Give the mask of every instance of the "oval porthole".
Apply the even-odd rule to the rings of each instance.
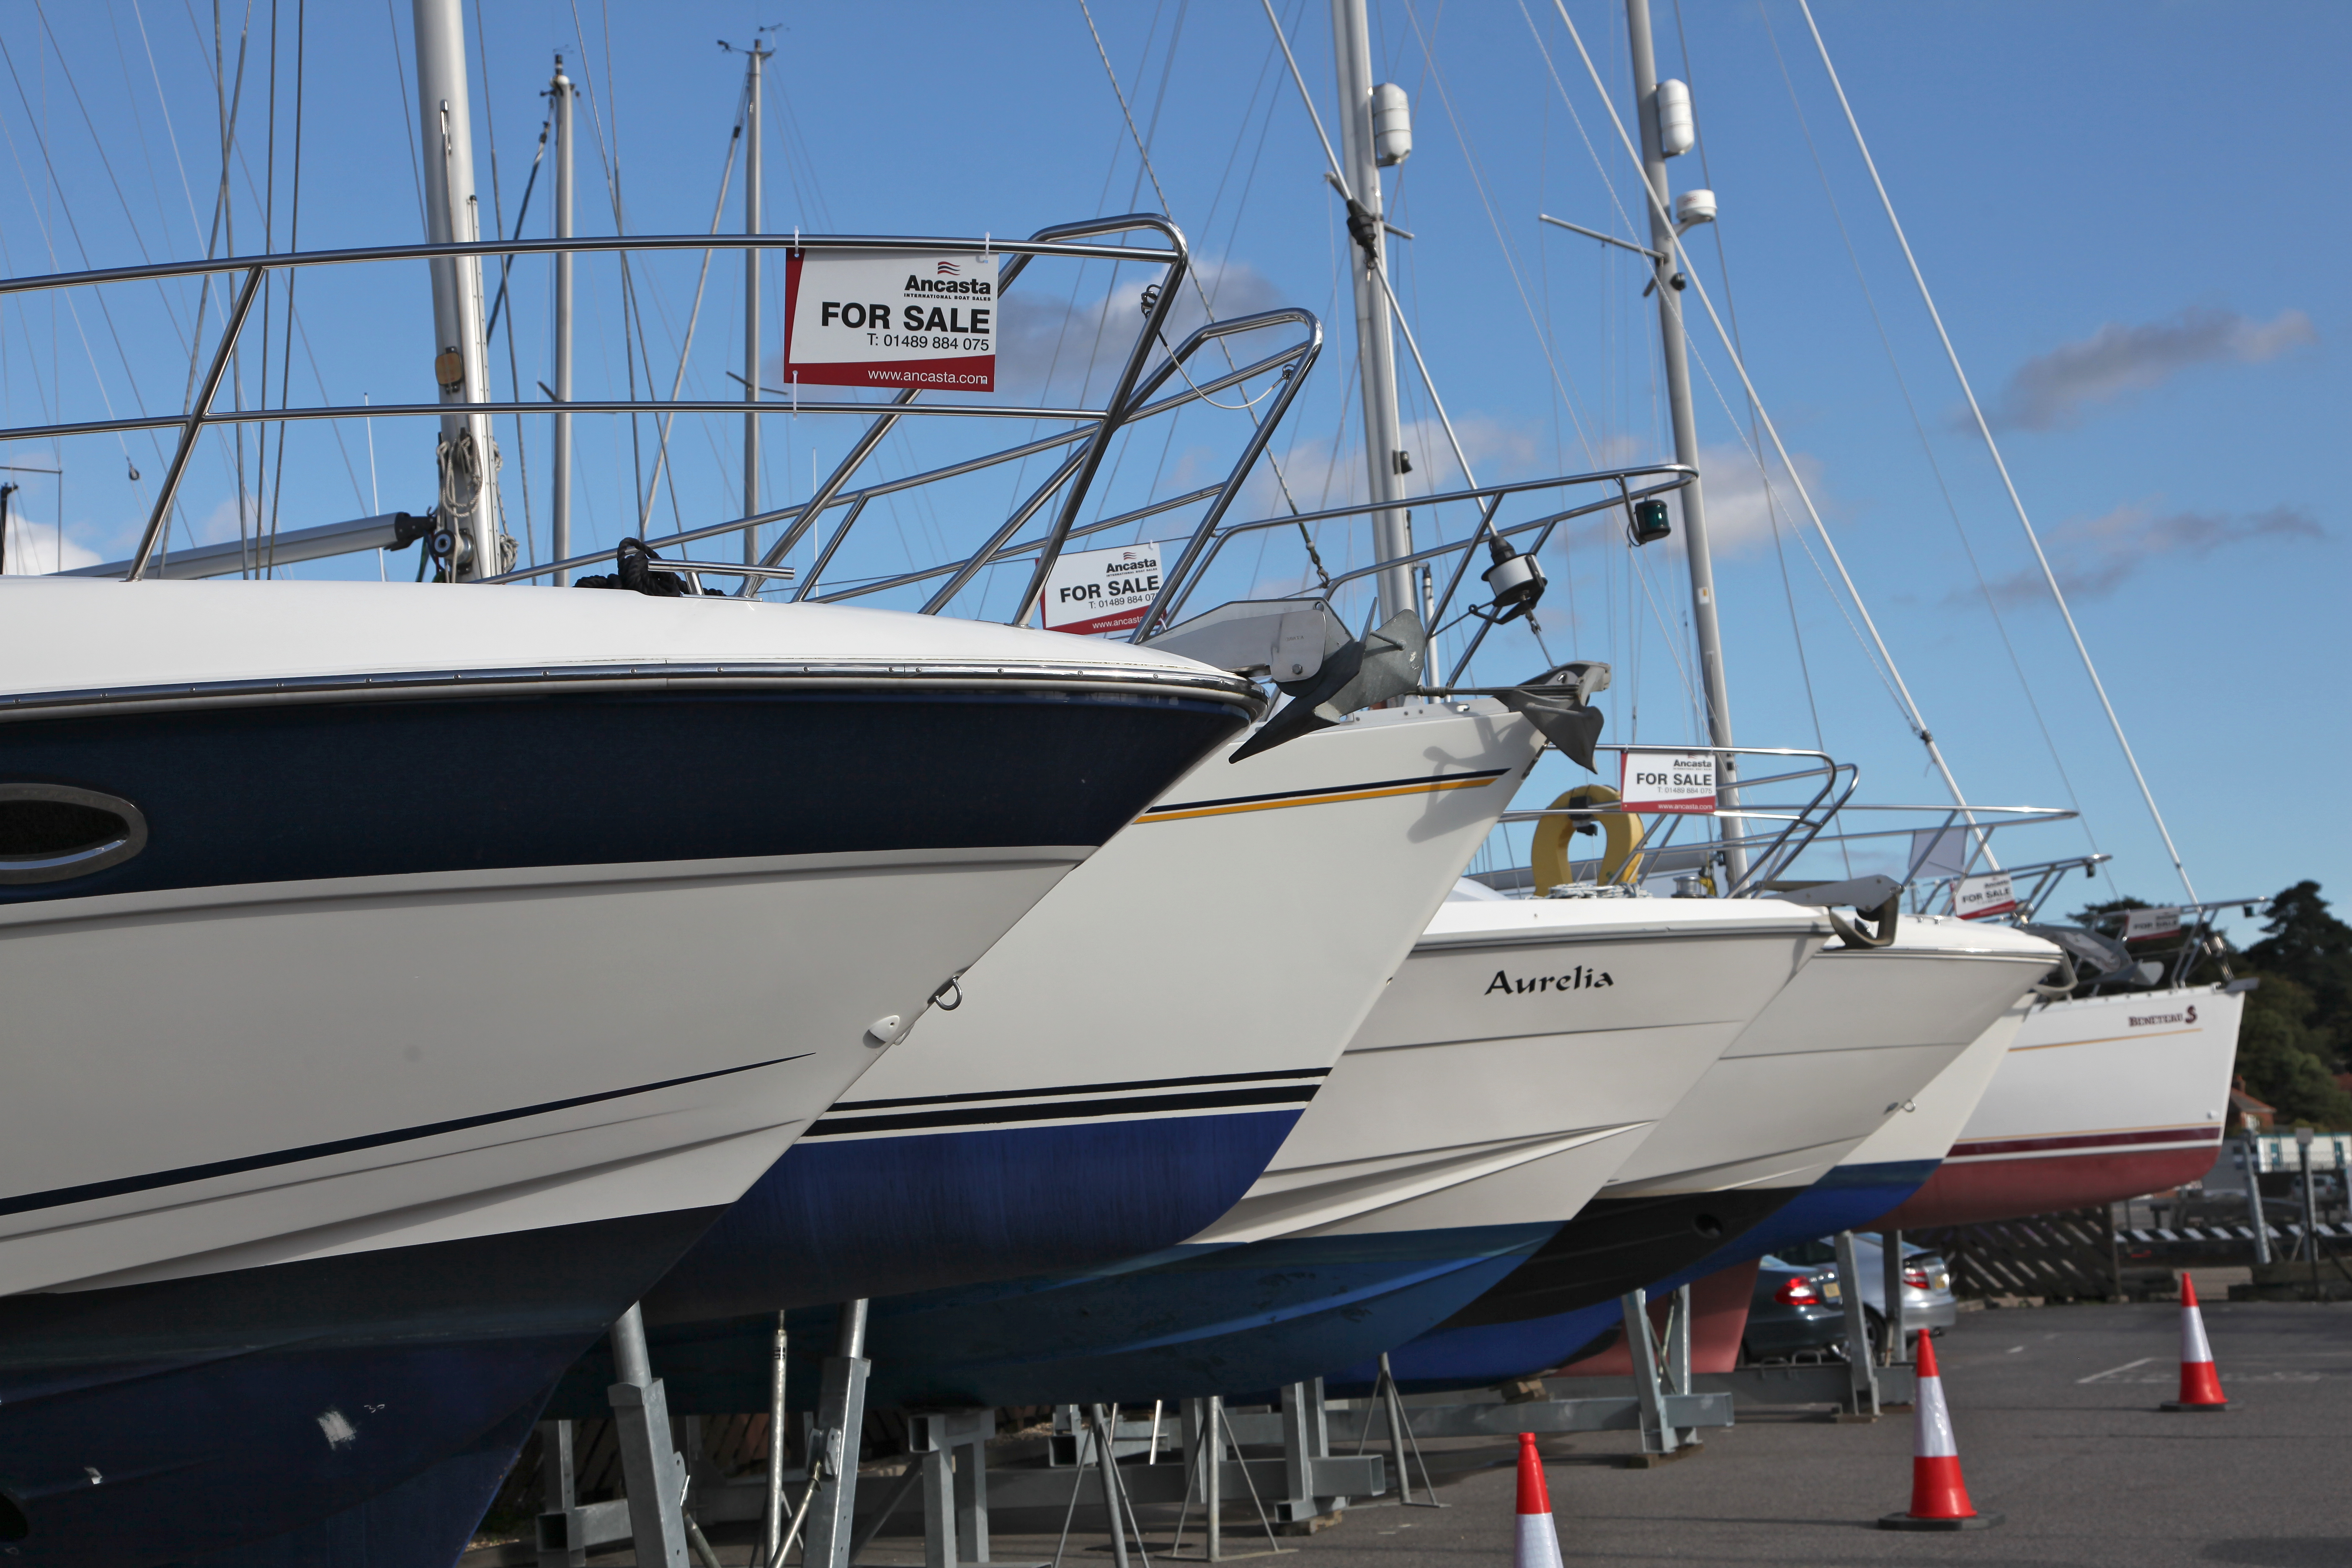
[[[48,882],[86,875],[125,861],[143,850],[149,835],[144,816],[132,803],[117,796],[62,784],[0,782],[0,885]]]

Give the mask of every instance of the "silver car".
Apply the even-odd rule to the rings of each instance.
[[[1957,1322],[1958,1308],[1948,1262],[1938,1252],[1906,1241],[1903,1247],[1902,1326],[1907,1334],[1947,1328]],[[1815,1268],[1811,1279],[1825,1305],[1840,1304],[1842,1297],[1835,1270],[1836,1250],[1833,1239],[1824,1238],[1790,1246],[1765,1260],[1765,1268]],[[1860,1291],[1874,1334],[1885,1321],[1885,1272],[1881,1242],[1876,1234],[1857,1232],[1853,1237]],[[1843,1327],[1841,1314],[1831,1338],[1843,1338]]]

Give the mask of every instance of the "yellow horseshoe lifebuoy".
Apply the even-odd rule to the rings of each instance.
[[[1591,817],[1545,816],[1536,828],[1530,853],[1535,895],[1541,898],[1551,887],[1573,881],[1569,846],[1574,830],[1580,825],[1596,824],[1603,835],[1605,846],[1596,880],[1602,884],[1633,882],[1640,875],[1642,858],[1637,853],[1645,835],[1638,819],[1629,813],[1614,812]],[[1588,808],[1617,803],[1621,797],[1617,790],[1605,784],[1587,783],[1570,789],[1553,801],[1549,810]]]

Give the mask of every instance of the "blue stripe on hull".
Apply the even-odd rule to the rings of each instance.
[[[974,1406],[1172,1398],[1274,1388],[1403,1342],[1454,1311],[1514,1268],[1555,1228],[1540,1225],[1417,1231],[1371,1237],[1296,1238],[1235,1247],[1176,1248],[1109,1269],[872,1301],[868,1327],[869,1402],[880,1406]],[[773,1318],[656,1329],[652,1358],[677,1410],[717,1412],[758,1408],[766,1398]],[[820,1377],[817,1363],[834,1340],[831,1308],[791,1314],[795,1360],[787,1394],[796,1409],[814,1405]],[[607,1347],[598,1346],[568,1373],[550,1409],[554,1415],[595,1415],[610,1375]]]
[[[1622,1308],[1613,1300],[1559,1314],[1519,1321],[1435,1330],[1391,1352],[1393,1373],[1407,1391],[1431,1391],[1490,1384],[1542,1372],[1571,1361],[1622,1325]],[[1867,1226],[1897,1206],[1927,1182],[1940,1161],[1838,1165],[1812,1187],[1792,1191],[1780,1207],[1698,1263],[1648,1286],[1653,1297],[1731,1266],[1766,1256],[1782,1246]],[[1335,1393],[1370,1384],[1377,1371],[1376,1358],[1349,1366],[1330,1379]]]
[[[1801,1192],[1760,1227],[1756,1237],[1746,1237],[1709,1260],[1700,1273],[1771,1253],[1781,1247],[1852,1229],[1863,1230],[1908,1199],[1936,1172],[1940,1160],[1835,1166],[1823,1181]]]
[[[1299,1107],[1276,1110],[861,1139],[800,1141],[732,1207],[646,1300],[647,1318],[656,1322],[688,1322],[1087,1268],[1159,1251],[1199,1232],[1240,1201],[1297,1122]]]
[[[1101,845],[1242,721],[1234,707],[1156,695],[961,690],[892,692],[871,689],[562,693],[520,698],[478,695],[57,717],[11,724],[7,766],[11,776],[67,781],[128,798],[146,816],[151,837],[137,857],[79,878],[0,887],[0,904],[257,882],[485,869],[943,847]],[[452,813],[423,807],[459,776],[472,783],[484,809]],[[909,745],[919,745],[928,765],[907,766]]]

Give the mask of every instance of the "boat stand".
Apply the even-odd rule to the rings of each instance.
[[[824,1359],[817,1416],[808,1434],[809,1468],[814,1478],[814,1495],[808,1506],[803,1562],[806,1568],[848,1568],[857,1544],[854,1529],[858,1460],[870,1362],[863,1354],[868,1303],[862,1299],[842,1305],[835,1355]]]
[[[1696,1451],[1702,1429],[1733,1425],[1733,1399],[1728,1390],[1700,1387],[1691,1370],[1687,1296],[1679,1292],[1662,1344],[1651,1333],[1644,1291],[1624,1298],[1635,1377],[1551,1383],[1546,1397],[1508,1401],[1494,1391],[1403,1396],[1385,1374],[1366,1399],[1323,1399],[1318,1384],[1296,1385],[1317,1413],[1314,1420],[1293,1421],[1294,1391],[1286,1389],[1283,1412],[1228,1412],[1223,1425],[1232,1444],[1284,1445],[1286,1470],[1291,1455],[1319,1441],[1327,1456],[1331,1436],[1361,1448],[1381,1442],[1389,1448],[1388,1464],[1379,1456],[1307,1458],[1309,1474],[1330,1477],[1283,1500],[1297,1519],[1300,1498],[1343,1507],[1339,1467],[1381,1464],[1381,1480],[1354,1495],[1373,1496],[1387,1491],[1385,1472],[1393,1466],[1399,1502],[1427,1507],[1434,1502],[1429,1474],[1422,1465],[1418,1489],[1410,1484],[1407,1460],[1417,1460],[1420,1438],[1517,1436],[1626,1430],[1642,1433],[1642,1464]],[[1572,1386],[1575,1396],[1558,1396]]]
[[[1295,1552],[1297,1549],[1278,1546],[1272,1524],[1244,1465],[1229,1462],[1240,1457],[1221,1397],[1183,1401],[1181,1425],[1186,1477],[1184,1500],[1165,1559],[1182,1562],[1215,1562]],[[1223,1511],[1227,1475],[1237,1473],[1248,1493],[1265,1541],[1265,1548],[1236,1552],[1225,1550],[1223,1534]],[[1183,1537],[1191,1509],[1198,1503],[1203,1510],[1203,1537],[1201,1548],[1189,1552],[1183,1548]]]
[[[1835,1238],[1836,1272],[1842,1297],[1846,1329],[1848,1390],[1839,1419],[1874,1423],[1882,1413],[1876,1361],[1868,1325],[1853,1232],[1840,1231]],[[1900,1320],[1900,1270],[1898,1255],[1893,1273],[1895,1310],[1887,1316]]]
[[[1646,1289],[1638,1289],[1620,1298],[1625,1337],[1633,1351],[1633,1374],[1644,1458],[1651,1463],[1679,1457],[1702,1445],[1696,1424],[1684,1426],[1666,1402],[1686,1396],[1692,1392],[1691,1289],[1686,1284],[1675,1291],[1661,1336],[1654,1340],[1647,1307]]]
[[[687,1527],[683,1510],[688,1478],[684,1460],[674,1446],[663,1383],[652,1375],[640,1309],[634,1302],[613,1326],[611,1339],[618,1380],[609,1390],[626,1491],[625,1510],[637,1563],[646,1568],[688,1568]]]
[[[540,1423],[538,1429],[541,1441],[540,1466],[542,1508],[538,1522],[536,1568],[586,1568],[584,1531],[576,1528],[575,1423],[566,1420]],[[551,1540],[548,1523],[551,1518],[557,1526]]]
[[[1909,1408],[1916,1384],[1899,1320],[1889,1317],[1881,1326],[1878,1342],[1872,1343],[1852,1232],[1835,1237],[1835,1270],[1850,1346],[1864,1346],[1859,1354],[1850,1350],[1846,1362],[1743,1367],[1728,1373],[1697,1373],[1689,1380],[1691,1392],[1720,1393],[1759,1405],[1826,1405],[1837,1407],[1821,1419],[1843,1423],[1874,1421],[1886,1413]],[[1885,1300],[1902,1301],[1900,1232],[1881,1233],[1887,1266],[1884,1278]]]
[[[989,1528],[989,1484],[985,1447],[997,1430],[994,1409],[961,1409],[909,1414],[908,1444],[918,1461],[859,1534],[858,1547],[877,1534],[912,1480],[922,1493],[926,1568],[961,1568],[965,1565],[992,1563]],[[998,1568],[1049,1568],[1043,1563],[996,1564]]]

